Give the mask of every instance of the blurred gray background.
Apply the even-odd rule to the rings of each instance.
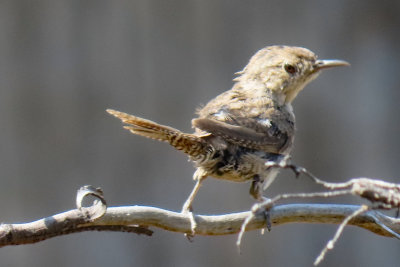
[[[179,211],[194,184],[191,179],[194,169],[185,156],[167,145],[132,135],[121,127],[121,122],[105,113],[105,108],[113,108],[137,115],[190,132],[190,122],[196,108],[232,86],[233,73],[242,69],[257,50],[267,45],[284,44],[308,47],[322,58],[339,58],[351,62],[351,67],[326,71],[305,89],[294,102],[298,129],[293,156],[294,162],[307,168],[323,179],[337,182],[360,176],[376,177],[399,184],[400,132],[400,79],[399,72],[400,52],[400,1],[253,1],[191,0],[171,1],[141,0],[87,1],[65,0],[34,1],[22,0],[0,0],[0,198],[1,222],[26,222],[73,208],[76,190],[82,185],[89,184],[102,187],[110,205],[149,205]],[[240,256],[235,247],[236,235],[212,237],[196,236],[193,243],[189,243],[183,235],[156,229],[153,237],[138,236],[124,233],[83,233],[54,238],[34,245],[0,248],[1,266],[295,266],[310,266],[317,255],[336,230],[336,225],[291,224],[275,227],[263,236],[256,230],[245,235]],[[400,261],[399,240],[381,237],[354,227],[347,227],[333,251],[329,253],[321,266],[397,266]],[[249,184],[239,184],[207,179],[194,203],[195,212],[202,214],[215,214],[246,210],[254,203],[248,194]],[[269,197],[284,192],[316,191],[320,189],[305,178],[295,179],[290,171],[283,171],[266,193]],[[314,201],[321,202],[362,203],[356,197]]]

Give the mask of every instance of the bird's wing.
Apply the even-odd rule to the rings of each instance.
[[[192,120],[192,125],[204,131],[223,138],[229,142],[245,147],[253,149],[261,150],[272,153],[280,153],[285,146],[288,140],[287,134],[280,131],[276,127],[272,130],[271,126],[262,125],[258,122],[254,121],[258,129],[265,128],[261,131],[257,131],[242,125],[234,125],[209,118],[200,118]],[[247,122],[250,118],[246,118]]]

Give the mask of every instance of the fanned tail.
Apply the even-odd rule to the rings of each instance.
[[[112,115],[120,119],[124,123],[128,124],[128,126],[124,126],[124,128],[135,134],[149,138],[167,142],[178,150],[180,150],[192,157],[196,158],[207,153],[210,149],[207,143],[201,138],[195,135],[191,134],[183,133],[178,130],[168,126],[161,125],[155,122],[138,117],[125,113],[110,109],[105,110]]]

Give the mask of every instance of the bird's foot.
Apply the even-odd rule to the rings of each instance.
[[[191,205],[187,205],[187,203],[185,203],[183,207],[181,212],[184,216],[189,218],[190,222],[191,229],[191,233],[186,233],[185,236],[189,239],[187,240],[191,241],[195,234],[195,231],[197,224],[195,220],[195,215],[194,217],[193,211]]]
[[[251,210],[253,214],[262,213],[265,219],[267,231],[271,231],[272,226],[271,219],[271,209],[273,206],[272,200],[269,198],[267,198],[262,196],[258,199],[258,203],[254,204]]]

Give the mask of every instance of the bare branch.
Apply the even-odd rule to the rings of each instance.
[[[82,211],[75,209],[36,221],[22,224],[0,224],[0,246],[34,243],[43,240],[56,236],[83,231],[120,231],[151,235],[151,231],[145,227],[153,226],[170,231],[184,233],[191,233],[191,226],[189,216],[179,213],[153,207],[139,206],[125,206],[121,207],[110,207],[102,217],[92,222],[82,218]],[[319,223],[340,224],[348,216],[358,210],[360,206],[348,205],[320,204],[290,204],[272,207],[270,211],[271,221],[274,226],[289,223]],[[244,221],[251,213],[251,211],[212,216],[199,215],[195,216],[197,224],[196,235],[224,235],[238,233]],[[400,220],[392,218],[376,211],[371,210],[359,215],[350,221],[349,224],[361,227],[379,235],[390,237],[395,236],[383,227],[382,223],[394,232],[400,233]],[[266,226],[264,214],[256,214],[248,224],[246,230],[262,229]]]
[[[88,221],[81,210],[76,209],[38,220],[30,223],[12,224],[0,224],[0,246],[12,245],[29,244],[34,243],[57,236],[86,231],[107,231],[130,232],[140,234],[152,235],[152,231],[142,227],[121,225],[94,225],[90,223],[86,225],[83,225]]]
[[[333,249],[335,244],[344,230],[344,228],[349,222],[351,220],[360,214],[368,210],[368,206],[364,205],[361,206],[361,207],[352,214],[347,217],[340,225],[336,232],[334,237],[330,240],[329,240],[327,244],[324,248],[320,253],[314,262],[315,266],[319,264],[324,258],[328,250],[332,250]]]
[[[193,225],[196,225],[195,234],[200,235],[222,235],[239,233],[237,244],[239,246],[245,231],[257,229],[271,228],[271,223],[275,226],[288,223],[331,223],[340,225],[333,239],[329,241],[316,260],[314,264],[320,263],[328,250],[332,249],[346,225],[358,226],[383,236],[400,238],[400,219],[389,217],[375,210],[378,209],[400,209],[400,185],[367,178],[356,178],[344,183],[330,183],[320,180],[305,169],[284,163],[280,165],[273,165],[269,167],[288,168],[293,169],[297,175],[304,173],[316,182],[330,190],[323,192],[297,193],[282,194],[270,199],[266,199],[253,205],[251,211],[212,216],[200,215],[194,215],[190,212],[184,212],[178,213],[153,207],[139,206],[130,206],[107,208],[107,204],[101,189],[90,186],[85,186],[78,190],[76,201],[77,209],[58,214],[53,216],[29,223],[21,224],[0,224],[0,246],[34,243],[56,236],[85,231],[115,231],[151,235],[153,232],[147,228],[153,226],[170,231],[184,233],[190,238],[193,233]],[[351,205],[319,204],[293,204],[274,206],[280,199],[300,198],[331,197],[349,194],[355,195],[370,201],[370,205],[357,206]],[[83,207],[82,202],[89,195],[96,199],[90,207]]]
[[[282,194],[270,199],[265,199],[264,201],[254,204],[251,210],[252,212],[245,220],[240,230],[236,244],[240,250],[241,241],[248,224],[255,217],[257,213],[263,213],[267,221],[267,229],[271,229],[269,220],[271,207],[277,202],[282,199],[297,198],[309,198],[322,197],[324,198],[350,194],[356,195],[368,200],[372,203],[368,206],[364,205],[346,217],[340,225],[333,239],[331,239],[314,262],[314,265],[318,265],[323,259],[328,250],[332,249],[343,231],[344,227],[349,223],[349,221],[360,215],[368,210],[381,209],[390,209],[397,208],[397,219],[400,208],[400,185],[379,180],[367,178],[355,178],[343,183],[332,183],[326,182],[318,178],[304,168],[292,164],[288,164],[286,160],[285,162],[268,164],[269,168],[285,168],[293,170],[297,177],[302,173],[309,177],[315,182],[331,190],[326,192],[296,193]],[[379,220],[376,216],[374,222],[393,236],[400,239],[400,233],[396,230],[387,225],[382,222],[383,218]]]

